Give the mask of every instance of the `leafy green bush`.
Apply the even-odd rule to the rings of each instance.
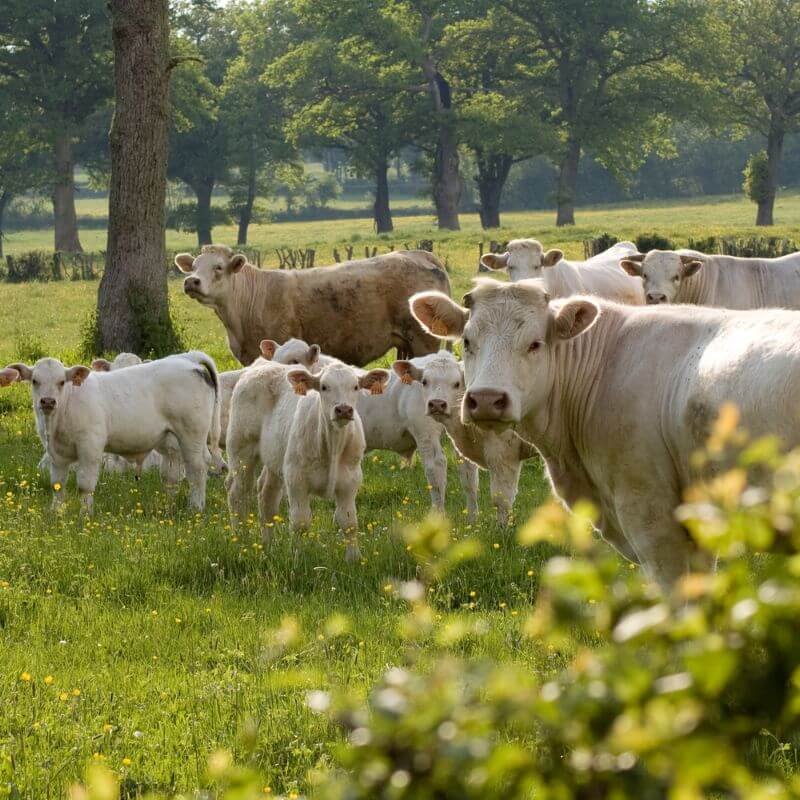
[[[674,250],[676,247],[671,240],[657,233],[645,233],[641,234],[636,238],[635,243],[639,252],[646,253],[653,249],[664,250]]]
[[[587,259],[605,251],[620,241],[618,237],[604,231],[591,239],[584,240],[584,254]]]
[[[744,178],[743,189],[747,197],[753,202],[758,204],[767,200],[769,195],[768,166],[768,157],[766,151],[762,150],[751,155],[746,164],[743,174]]]

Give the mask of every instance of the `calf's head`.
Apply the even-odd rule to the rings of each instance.
[[[67,368],[57,359],[49,358],[42,358],[32,367],[22,363],[13,363],[2,372],[7,375],[16,371],[18,376],[17,380],[30,382],[32,387],[33,407],[48,415],[55,411],[59,404],[63,399],[68,386],[79,387],[92,372],[87,367],[80,365]]]
[[[399,360],[394,362],[393,369],[404,383],[418,382],[421,387],[427,414],[438,419],[449,417],[459,410],[464,392],[464,380],[461,366],[452,354],[443,352],[425,362],[421,368],[409,361]]]
[[[466,295],[462,307],[440,292],[422,292],[409,299],[412,313],[425,328],[439,338],[462,339],[464,355],[465,392],[461,407],[462,421],[488,427],[504,427],[515,424],[528,415],[544,408],[553,386],[555,349],[590,328],[599,314],[599,307],[585,298],[553,303],[539,280],[511,284],[482,279],[474,290]]]
[[[683,255],[670,251],[651,250],[646,254],[632,254],[621,260],[620,265],[630,276],[642,278],[645,297],[647,304],[674,303],[683,281],[696,273],[703,265],[703,261],[691,255]]]
[[[204,305],[216,306],[223,302],[230,293],[233,278],[244,266],[247,262],[246,256],[240,253],[234,254],[230,248],[220,245],[205,245],[198,256],[194,257],[189,253],[181,253],[175,256],[175,265],[188,276],[184,279],[184,293]]]
[[[506,253],[501,254],[489,253],[482,255],[481,264],[491,270],[507,270],[511,281],[515,282],[520,280],[542,278],[544,269],[555,266],[563,257],[563,251],[556,249],[552,249],[545,252],[540,242],[534,239],[519,239],[508,242]]]
[[[375,369],[362,374],[354,368],[340,363],[327,365],[317,376],[303,369],[291,370],[286,377],[297,393],[303,395],[312,390],[318,392],[320,405],[322,413],[329,422],[338,426],[346,425],[354,420],[359,391],[364,388],[373,393],[381,393],[389,378],[388,370]]]
[[[293,338],[286,341],[282,346],[273,340],[267,339],[260,341],[261,356],[265,359],[274,361],[278,363],[305,367],[308,371],[317,372],[320,353],[320,347],[315,344],[310,345],[300,339]]]

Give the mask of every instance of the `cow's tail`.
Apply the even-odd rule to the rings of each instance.
[[[204,380],[214,392],[214,403],[211,422],[208,437],[208,448],[211,456],[212,470],[218,474],[227,469],[227,465],[222,456],[220,444],[221,438],[221,396],[219,376],[215,362],[211,357],[200,351],[190,351],[184,355],[202,368],[201,374]]]

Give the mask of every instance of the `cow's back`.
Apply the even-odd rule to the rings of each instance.
[[[760,258],[744,258],[720,255],[706,257],[712,266],[715,279],[713,291],[708,298],[708,304],[724,308],[738,309],[777,308],[800,309],[800,252],[774,259]],[[702,269],[709,267],[708,262]]]

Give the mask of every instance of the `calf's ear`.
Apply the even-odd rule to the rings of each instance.
[[[621,267],[626,273],[632,277],[641,277],[643,272],[642,262],[645,255],[641,254],[641,259],[637,258],[633,255],[627,257],[619,262]]]
[[[383,393],[385,386],[389,379],[390,373],[384,369],[374,369],[359,377],[359,388],[366,389],[373,395],[378,395]]]
[[[469,311],[456,303],[448,296],[440,292],[422,292],[412,296],[409,301],[411,312],[424,329],[437,338],[450,339],[457,339],[461,336],[469,316]]]
[[[238,253],[233,255],[229,262],[229,267],[232,273],[238,273],[243,267],[247,262],[247,258],[243,253]]]
[[[599,307],[590,301],[584,300],[573,300],[565,303],[557,312],[554,319],[554,329],[556,337],[563,340],[571,339],[586,331],[596,320],[600,312]]]
[[[691,257],[681,256],[681,277],[684,278],[689,277],[697,272],[703,265],[703,261]]]
[[[318,377],[312,375],[305,370],[293,370],[287,374],[287,379],[292,386],[296,394],[301,395],[306,395],[308,391],[315,390],[319,390],[320,386],[320,382]]]
[[[275,353],[279,346],[274,340],[269,339],[265,339],[260,341],[259,347],[261,355],[265,360],[273,360]]]
[[[410,361],[404,360],[397,360],[392,364],[392,368],[395,373],[401,380],[405,384],[413,384],[414,381],[420,381],[422,377],[422,370],[413,365]]]
[[[193,270],[194,257],[189,253],[179,253],[175,255],[174,263],[182,273],[191,273]]]
[[[23,381],[31,381],[33,368],[21,362],[19,362],[8,365],[6,369],[15,370],[18,374],[18,380]]]
[[[502,253],[504,254],[490,253],[486,253],[481,257],[480,262],[485,268],[492,270],[501,270],[507,267],[509,256],[509,252]]]
[[[306,362],[308,367],[312,367],[318,360],[320,355],[320,346],[316,344],[311,344],[313,345],[309,345],[306,355]]]
[[[542,256],[542,265],[545,267],[554,267],[564,256],[563,252],[559,249],[550,249]]]
[[[100,358],[92,361],[91,366],[92,371],[99,372],[110,372],[112,367],[111,363],[106,359]]]
[[[91,373],[91,370],[85,366],[81,365],[76,365],[66,370],[66,380],[70,381],[76,387],[81,386],[82,384]]]
[[[10,367],[0,370],[0,387],[5,387],[15,382],[20,379],[20,374],[16,369]]]

